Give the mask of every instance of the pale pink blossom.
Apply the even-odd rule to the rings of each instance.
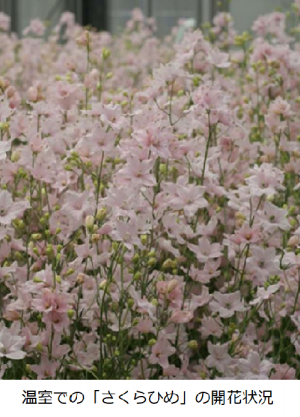
[[[10,193],[6,190],[2,190],[1,192],[0,190],[0,224],[7,225],[9,225],[12,221],[13,220],[21,216],[30,206],[29,202],[25,200],[25,201],[14,202]]]
[[[24,358],[27,354],[22,349],[25,343],[26,338],[13,334],[9,328],[3,326],[0,330],[0,358],[7,358],[13,360],[19,360]]]
[[[212,368],[214,367],[220,372],[224,372],[227,367],[232,363],[232,358],[229,356],[228,351],[228,347],[229,343],[221,344],[219,343],[214,345],[209,340],[207,344],[208,348],[209,354],[205,361],[208,367]]]

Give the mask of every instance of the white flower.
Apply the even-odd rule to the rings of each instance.
[[[21,348],[25,345],[26,338],[11,334],[10,328],[3,327],[0,332],[0,358],[5,357],[9,359],[17,360],[22,359],[26,356],[26,352],[22,351]]]
[[[18,202],[14,202],[12,198],[10,193],[6,190],[2,190],[0,193],[0,224],[6,225],[10,225],[11,221],[15,219],[19,216],[24,213],[24,211],[30,207],[30,205],[28,201],[27,200]]]

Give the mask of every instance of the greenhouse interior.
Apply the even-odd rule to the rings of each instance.
[[[0,0],[0,380],[300,380],[300,0],[66,0]],[[255,403],[270,403],[270,391],[257,391]],[[25,403],[36,404],[38,399],[32,395],[24,398]],[[198,404],[204,401],[199,392],[195,397]]]

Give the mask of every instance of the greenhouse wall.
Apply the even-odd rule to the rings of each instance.
[[[141,8],[145,15],[149,15],[154,16],[157,20],[159,36],[163,36],[169,33],[171,28],[177,24],[179,18],[195,18],[196,22],[199,23],[211,20],[213,14],[220,10],[224,10],[229,9],[233,16],[237,29],[241,31],[250,29],[252,23],[259,15],[268,13],[280,7],[285,11],[291,4],[293,0],[228,0],[221,2],[214,0],[109,0],[105,1],[101,0],[91,0],[87,1],[79,0],[49,0],[45,1],[37,0],[0,0],[0,10],[12,16],[12,28],[20,34],[24,28],[28,25],[31,19],[39,17],[43,20],[51,19],[52,23],[55,24],[61,13],[65,10],[69,10],[75,13],[78,22],[85,24],[90,23],[94,26],[98,26],[95,20],[99,20],[98,29],[107,29],[115,33],[119,32],[125,25],[133,8]],[[98,19],[102,10],[105,16]],[[224,5],[220,7],[220,2]]]

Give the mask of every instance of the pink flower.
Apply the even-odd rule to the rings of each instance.
[[[251,250],[252,254],[252,257],[248,258],[246,262],[247,266],[247,271],[254,272],[261,278],[262,282],[268,279],[269,275],[275,275],[280,273],[280,263],[279,258],[276,254],[276,251],[274,247],[264,249],[258,246],[253,246]]]
[[[276,194],[277,190],[283,190],[284,188],[282,184],[284,177],[283,172],[271,164],[264,163],[260,166],[255,166],[251,171],[251,175],[244,180],[249,186],[251,195],[254,195],[260,197],[265,194],[267,197],[272,196]]]
[[[114,140],[115,134],[111,131],[107,131],[107,128],[102,125],[102,123],[97,123],[93,128],[92,132],[85,136],[87,137],[79,141],[75,149],[78,153],[82,152],[82,147],[84,144],[89,145],[92,152],[99,153],[101,154],[102,151],[106,152],[110,152],[114,147]]]
[[[229,237],[230,240],[239,245],[241,244],[254,243],[258,243],[261,237],[261,230],[256,226],[251,227],[248,225],[243,225],[240,229],[236,230],[234,234]]]
[[[209,293],[209,291],[207,287],[205,286],[203,286],[200,295],[192,294],[191,293],[190,301],[187,301],[185,304],[188,306],[191,313],[195,313],[194,312],[197,308],[202,307],[210,302],[210,301],[212,297]]]
[[[25,343],[26,339],[25,337],[22,337],[12,334],[11,329],[3,326],[0,330],[0,358],[6,357],[6,358],[14,360],[18,360],[22,359],[26,356],[25,352],[21,350]]]
[[[269,373],[274,366],[268,359],[261,360],[258,352],[251,351],[246,359],[239,359],[239,366],[241,373],[243,373],[245,379],[256,380],[269,379]]]
[[[220,319],[215,319],[210,316],[208,317],[204,317],[201,321],[201,326],[199,329],[200,334],[201,332],[202,337],[207,338],[212,335],[218,337],[222,336],[222,329],[220,321]]]
[[[202,197],[205,191],[205,187],[197,186],[190,184],[183,186],[178,183],[178,187],[176,191],[177,197],[171,199],[170,202],[172,206],[175,210],[179,210],[183,209],[185,213],[188,217],[192,217],[196,213],[198,209],[203,208],[208,206],[208,202]]]
[[[71,109],[78,101],[81,97],[81,93],[78,86],[75,84],[70,84],[65,82],[59,81],[58,81],[55,86],[56,88],[53,93],[54,97],[54,99],[59,106],[60,106],[62,110],[66,111]]]
[[[152,348],[152,352],[149,358],[149,362],[152,364],[158,364],[162,366],[163,368],[167,368],[169,365],[168,357],[175,353],[176,349],[172,347],[170,342],[166,337],[162,336],[161,336],[153,346]]]
[[[177,63],[172,62],[166,65],[162,65],[158,68],[153,71],[154,80],[159,82],[162,87],[165,83],[170,83],[174,81],[178,78],[184,75],[184,73]]]
[[[218,68],[228,68],[232,65],[231,64],[229,60],[229,54],[224,52],[222,52],[217,49],[211,49],[208,56],[208,61],[212,64]]]
[[[6,142],[2,141],[1,143],[0,141],[0,161],[5,160],[6,158],[6,153],[10,151],[11,147],[11,142]]]
[[[0,30],[2,30],[6,32],[9,31],[10,27],[11,19],[9,16],[2,12],[0,12]]]
[[[229,343],[222,344],[218,343],[219,344],[213,345],[209,340],[207,346],[208,347],[209,355],[206,359],[205,361],[208,367],[212,368],[215,367],[219,372],[223,373],[230,363],[231,365],[232,359],[228,354],[228,349]]]
[[[64,330],[62,329],[67,329],[70,325],[70,321],[66,313],[61,313],[57,311],[50,311],[50,312],[43,315],[43,322],[50,326],[54,325],[53,326],[54,330],[60,333]]]
[[[6,190],[2,190],[1,192],[0,190],[0,224],[7,225],[11,224],[12,220],[16,219],[17,218],[23,214],[25,210],[27,210],[30,206],[29,202],[27,200],[18,202],[13,202],[13,200],[10,193]]]
[[[140,319],[139,322],[136,327],[137,331],[146,334],[154,331],[152,320],[148,319],[150,318],[146,318],[144,319]]]
[[[266,230],[270,233],[274,233],[278,229],[285,231],[289,231],[291,227],[288,218],[288,210],[282,209],[267,201],[264,205],[263,210],[259,213],[260,223],[264,228]]]
[[[41,20],[37,19],[32,19],[29,26],[23,30],[23,35],[25,36],[31,33],[32,34],[39,36],[43,36],[45,32],[45,25]]]
[[[82,193],[76,193],[78,192],[68,190],[65,194],[65,203],[62,207],[62,213],[70,217],[70,220],[74,229],[76,229],[83,223],[83,219],[88,215],[94,214],[94,209],[95,205],[93,197],[90,197],[90,192],[86,191]]]
[[[134,157],[130,157],[127,165],[118,172],[118,178],[120,175],[120,183],[125,184],[132,183],[136,186],[146,186],[151,187],[155,185],[156,181],[154,175],[149,172],[153,166],[154,162],[153,160],[145,160],[141,161]]]
[[[32,303],[32,306],[38,311],[46,313],[53,311],[60,313],[66,313],[68,310],[69,296],[65,294],[56,293],[46,288],[39,295]]]
[[[159,156],[163,158],[167,158],[171,156],[169,149],[170,138],[172,138],[172,134],[168,130],[164,130],[158,126],[154,125],[150,125],[145,129],[141,130],[137,130],[133,133],[132,137],[142,146],[147,148],[151,153],[151,154],[155,156]]]
[[[50,360],[44,356],[42,356],[40,365],[31,365],[31,370],[37,374],[37,379],[44,379],[48,378],[55,379],[57,369],[58,369],[60,364],[59,361],[56,361]]]
[[[270,105],[269,109],[269,113],[274,114],[278,116],[283,116],[284,118],[288,118],[292,116],[291,107],[291,105],[285,100],[281,98],[283,97],[277,97]]]
[[[209,283],[211,279],[216,277],[220,275],[221,271],[219,269],[221,263],[221,259],[216,260],[218,261],[211,260],[207,261],[204,265],[204,268],[202,269],[195,268],[193,265],[190,267],[189,276],[195,281],[205,284]],[[187,270],[183,268],[182,268],[185,272]]]
[[[193,318],[193,313],[189,311],[179,310],[177,310],[173,312],[169,320],[170,323],[186,323],[190,322]]]
[[[233,316],[237,312],[242,312],[247,310],[246,306],[241,301],[241,296],[240,291],[236,291],[236,292],[228,294],[223,294],[219,292],[214,292],[214,300],[210,302],[209,306],[214,313],[219,313],[220,317],[224,318],[228,318]]]
[[[213,243],[212,245],[207,237],[201,237],[198,242],[198,246],[193,244],[188,244],[189,249],[194,253],[195,253],[199,262],[207,262],[208,260],[218,258],[222,256],[222,255],[221,251],[222,247],[219,243]]]
[[[89,369],[93,366],[94,361],[99,361],[100,352],[99,351],[99,345],[96,340],[93,334],[87,334],[85,339],[82,341],[76,341],[73,348],[74,355],[73,353],[70,355],[71,359],[71,369],[73,370],[82,371],[82,367]]]
[[[136,222],[130,221],[129,222],[117,221],[115,225],[115,230],[112,231],[111,235],[113,236],[114,240],[118,241],[123,242],[124,246],[131,250],[133,249],[134,245],[136,245],[141,248],[143,247],[143,246],[138,235],[138,228]]]
[[[276,364],[275,366],[274,364],[275,373],[272,373],[270,377],[270,380],[295,380],[296,378],[296,373],[295,369],[286,364]]]
[[[277,284],[273,285],[269,285],[267,289],[259,287],[257,291],[256,298],[252,301],[250,303],[251,305],[255,305],[260,303],[263,301],[271,299],[272,295],[278,291],[280,287],[280,284]]]

